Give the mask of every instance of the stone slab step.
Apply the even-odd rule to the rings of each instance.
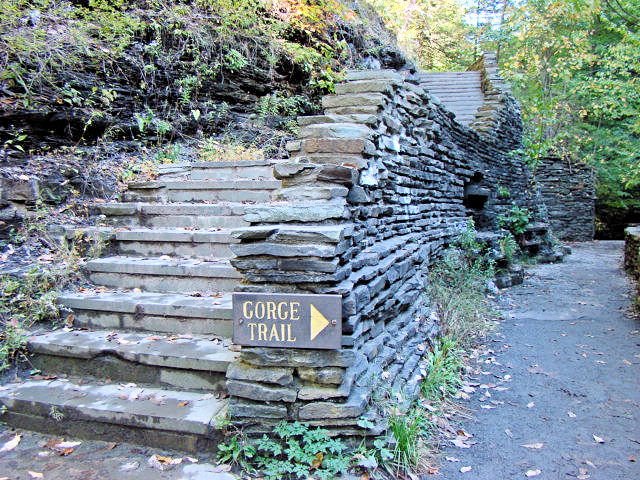
[[[268,160],[246,160],[211,162],[199,162],[175,164],[160,167],[158,179],[162,180],[182,179],[201,180],[228,180],[251,179],[273,179],[273,164],[278,161],[270,159]]]
[[[271,198],[271,193],[282,184],[276,180],[175,180],[173,181],[159,181],[137,182],[129,183],[127,191],[123,192],[122,198],[125,202],[136,201],[165,202],[213,202],[217,201],[230,202],[242,202],[246,201],[259,202],[268,202]]]
[[[14,427],[56,434],[107,441],[126,441],[161,448],[173,448],[184,451],[194,451],[214,447],[221,434],[215,427],[217,417],[225,414],[227,400],[220,400],[209,394],[127,386],[115,384],[100,385],[88,384],[80,385],[61,380],[32,380],[22,383],[8,384],[0,387],[0,403],[7,408],[2,420]]]
[[[154,181],[134,182],[128,183],[128,190],[134,190],[160,189],[169,190],[272,190],[280,187],[280,181],[276,180],[175,180],[171,181]]]
[[[194,230],[174,228],[135,229],[117,230],[113,233],[117,252],[122,255],[159,256],[166,255],[188,257],[208,257],[227,258],[233,256],[228,245],[239,242],[226,230]]]
[[[246,203],[222,202],[213,204],[201,203],[197,204],[189,203],[117,203],[95,204],[94,206],[99,212],[107,216],[108,224],[119,226],[134,226],[160,228],[175,228],[179,227],[188,228],[236,228],[250,225],[243,218],[246,207],[251,205]]]
[[[179,389],[217,391],[222,393],[225,389],[225,375],[228,365],[236,359],[237,354],[228,350],[229,341],[214,337],[186,335],[161,335],[100,330],[94,331],[62,329],[31,336],[27,342],[34,366],[46,374],[65,375],[82,378],[90,377],[102,380],[162,386]]]
[[[191,296],[182,294],[122,291],[108,291],[102,292],[89,290],[82,292],[65,292],[59,296],[58,302],[74,312],[74,326],[83,328],[109,329],[184,334],[213,334],[228,338],[232,336],[232,302],[230,293],[213,296]]]
[[[153,292],[176,292],[181,293],[197,291],[202,292],[215,292],[232,291],[239,282],[241,275],[224,258],[217,261],[208,260],[164,258],[144,258],[125,256],[113,256],[88,261],[86,267],[90,274],[90,278],[95,284],[124,289],[139,288],[144,291]]]

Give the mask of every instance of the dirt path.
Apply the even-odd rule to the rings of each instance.
[[[475,419],[467,422],[463,428],[474,436],[469,441],[471,448],[460,448],[450,445],[443,454],[442,479],[503,480],[526,478],[547,479],[640,480],[640,322],[628,315],[629,285],[621,268],[622,242],[594,242],[575,245],[572,253],[562,264],[534,266],[524,284],[509,291],[507,317],[495,335],[487,343],[487,351],[479,359],[476,390],[467,404],[475,413]],[[472,467],[462,474],[461,467]]]

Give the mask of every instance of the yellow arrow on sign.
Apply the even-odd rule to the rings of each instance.
[[[330,323],[324,315],[312,304],[310,304],[311,321],[310,336],[310,340],[314,340],[320,332],[322,332]]]

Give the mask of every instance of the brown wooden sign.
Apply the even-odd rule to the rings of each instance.
[[[341,345],[342,326],[341,325],[342,299],[341,295],[233,293],[233,344],[249,346],[282,347],[316,349],[339,349]]]

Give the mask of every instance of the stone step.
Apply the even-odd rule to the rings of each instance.
[[[250,225],[243,218],[248,203],[221,202],[216,204],[168,203],[164,204],[152,203],[109,203],[93,205],[99,212],[107,216],[108,224],[119,226],[135,226],[161,228],[183,227],[204,228],[236,228]]]
[[[229,341],[210,336],[177,335],[169,336],[136,332],[136,333],[102,330],[94,331],[62,329],[31,336],[28,341],[28,350],[33,355],[31,361],[34,367],[39,369],[46,375],[64,375],[85,379],[89,377],[99,380],[141,384],[156,387],[166,387],[181,390],[203,390],[215,392],[224,392],[227,366],[236,359],[237,354],[228,350]]]
[[[215,202],[219,201],[226,202],[268,202],[271,198],[271,193],[280,186],[280,182],[276,180],[195,180],[176,180],[174,181],[154,181],[129,183],[128,190],[122,193],[122,200],[126,202]]]
[[[123,255],[156,256],[168,255],[173,256],[210,258],[208,257],[227,258],[233,256],[228,245],[239,242],[226,230],[197,230],[159,228],[155,229],[138,229],[116,230],[114,234],[115,247],[118,254]]]
[[[88,384],[79,385],[63,380],[31,380],[23,383],[6,384],[0,388],[0,402],[6,409],[2,420],[13,427],[53,434],[106,441],[138,443],[158,448],[168,448],[192,452],[214,449],[221,436],[216,426],[226,412],[227,401],[218,399],[211,394],[139,387],[131,385],[108,384],[104,385]]]
[[[441,94],[439,93],[434,95],[444,102],[453,102],[464,103],[468,104],[481,105],[484,103],[484,97],[480,94],[474,95],[470,95],[462,96],[454,93],[448,94]]]
[[[211,162],[200,162],[173,164],[160,166],[159,171],[158,180],[230,180],[251,179],[255,180],[266,179],[273,179],[273,165],[279,160],[246,160]]]
[[[212,296],[191,296],[182,294],[122,291],[98,291],[85,289],[81,292],[65,292],[59,296],[58,301],[73,312],[75,327],[101,329],[117,329],[121,330],[184,334],[214,334],[228,339],[232,334],[232,326],[231,293]]]
[[[466,72],[426,72],[418,74],[418,78],[420,82],[438,80],[442,81],[446,80],[451,81],[472,81],[470,80],[480,81],[482,77],[480,71],[470,71]]]
[[[242,276],[230,265],[226,259],[204,261],[195,259],[155,258],[144,258],[124,256],[113,256],[88,261],[86,267],[90,274],[90,278],[93,283],[109,287],[126,289],[139,288],[144,291],[153,292],[174,292],[178,293],[193,292],[216,292],[233,291]]]

